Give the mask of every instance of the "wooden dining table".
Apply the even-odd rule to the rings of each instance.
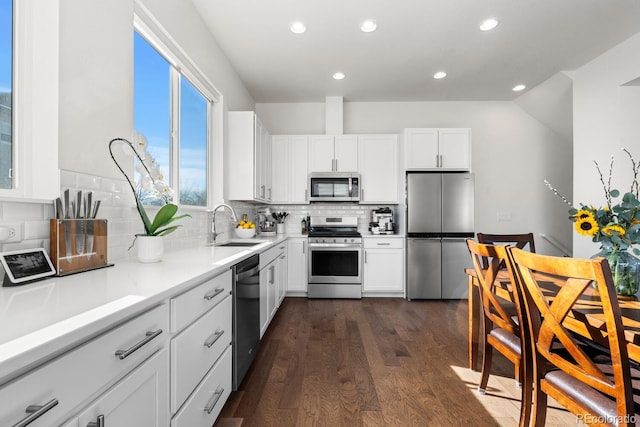
[[[580,298],[578,303],[563,323],[567,329],[601,345],[607,346],[604,324],[605,320],[601,304],[595,296],[596,289],[587,289]],[[481,304],[478,280],[475,269],[465,269],[468,279],[468,313],[469,317],[468,340],[469,366],[473,371],[478,371],[478,351],[481,320]],[[623,326],[627,344],[628,355],[630,360],[640,363],[640,301],[634,297],[630,298],[618,297],[619,305],[621,309]],[[498,273],[496,280],[496,294],[507,300],[511,300],[509,291],[511,284],[509,273],[505,269]],[[544,293],[551,299],[559,291],[560,281],[553,276],[537,273]]]

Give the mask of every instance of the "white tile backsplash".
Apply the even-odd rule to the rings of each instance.
[[[110,262],[135,257],[135,247],[129,250],[135,234],[143,232],[142,222],[135,207],[135,200],[126,181],[83,174],[62,170],[61,175],[62,189],[70,188],[73,195],[77,190],[92,191],[94,200],[102,200],[98,217],[108,221],[108,258]],[[54,216],[53,203],[0,202],[0,226],[5,222],[21,222],[23,227],[23,241],[14,243],[0,243],[0,251],[5,251],[40,247],[49,248],[49,220]],[[285,211],[291,213],[285,223],[285,232],[292,234],[301,233],[301,220],[307,216],[328,215],[350,215],[358,217],[358,228],[360,232],[367,233],[372,210],[381,207],[376,205],[362,205],[346,203],[316,203],[301,205],[269,205],[272,211]],[[211,229],[212,213],[200,209],[181,208],[180,213],[189,213],[193,217],[180,220],[181,228],[165,237],[165,250],[171,250],[206,245]],[[234,229],[235,225],[226,209],[220,209],[216,216],[217,232],[223,232],[219,239],[235,238]],[[258,223],[257,210],[263,206],[250,203],[233,201],[229,203],[234,209],[239,218],[246,213],[253,222]],[[153,216],[157,210],[152,208],[148,215]],[[398,206],[393,206],[394,212],[398,216]]]

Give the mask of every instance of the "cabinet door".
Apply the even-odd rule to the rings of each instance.
[[[333,171],[334,163],[334,138],[331,136],[318,135],[310,137],[308,159],[309,172],[329,172]]]
[[[269,300],[268,296],[269,292],[269,264],[260,271],[260,333],[261,339],[264,334],[268,326],[269,322]]]
[[[278,306],[278,299],[277,280],[279,275],[278,272],[278,263],[276,258],[267,268],[268,270],[268,303],[269,323],[274,316],[277,310]]]
[[[308,154],[308,136],[292,136],[289,145],[289,169],[289,181],[290,185],[289,200],[290,203],[308,203]]]
[[[403,141],[404,148],[405,170],[432,169],[438,167],[438,128],[410,128],[404,130]]]
[[[79,415],[79,426],[85,426],[91,422],[97,422],[99,417],[104,417],[104,425],[109,426],[136,427],[153,427],[169,425],[168,368],[168,353],[166,349],[162,349],[106,392]]]
[[[288,247],[287,256],[288,260],[287,289],[288,292],[293,293],[307,292],[307,239],[305,238],[288,239]]]
[[[359,171],[361,175],[361,182],[362,190],[360,203],[382,203],[397,204],[399,199],[398,149],[398,139],[396,135],[366,135],[358,137],[359,149]]]
[[[289,189],[292,184],[290,176],[290,170],[294,165],[294,160],[289,158],[295,154],[291,151],[290,137],[286,136],[272,136],[272,154],[271,158],[272,162],[272,201],[275,203],[290,203],[290,194]],[[304,161],[306,167],[306,152]],[[306,172],[305,179],[306,181]]]
[[[262,139],[263,135],[262,125],[258,118],[254,114],[254,160],[253,165],[255,173],[254,186],[254,199],[259,200],[264,200],[266,196],[266,187],[263,181],[264,167],[262,160],[263,157],[264,143]]]
[[[335,159],[334,170],[342,172],[356,172],[358,169],[358,137],[355,135],[345,135],[343,136],[336,136],[334,140],[334,155]]]
[[[470,129],[466,128],[449,128],[445,129],[440,129],[438,134],[440,161],[440,167],[448,169],[458,169],[469,170],[471,165],[470,160],[471,145],[470,140]]]
[[[281,255],[277,261],[278,265],[277,296],[277,306],[279,307],[281,303],[285,296],[287,285],[287,279],[288,273],[287,269],[288,259],[288,253],[287,246],[286,242],[280,247],[283,251]]]
[[[364,266],[363,291],[403,291],[403,251],[399,249],[367,249],[364,253]]]
[[[264,185],[264,201],[271,202],[273,198],[272,179],[272,170],[271,168],[272,156],[271,137],[266,128],[262,127],[261,132],[261,141],[262,147],[260,161],[262,165],[262,185]]]

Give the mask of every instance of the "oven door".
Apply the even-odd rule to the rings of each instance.
[[[309,243],[309,254],[308,283],[337,284],[362,284],[362,244],[316,243]]]

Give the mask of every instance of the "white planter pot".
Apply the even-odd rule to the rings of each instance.
[[[164,251],[164,236],[153,236],[139,235],[136,240],[137,250],[137,258],[139,262],[148,263],[158,262],[162,259]]]

